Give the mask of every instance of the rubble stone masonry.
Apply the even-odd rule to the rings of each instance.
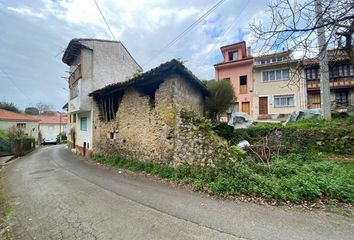
[[[103,154],[107,155],[118,154],[128,158],[143,161],[147,160],[176,166],[182,163],[186,163],[191,164],[197,162],[203,162],[203,164],[212,164],[215,156],[214,153],[223,154],[227,151],[227,144],[215,136],[201,131],[193,122],[186,122],[181,115],[181,110],[186,109],[199,115],[202,115],[204,111],[204,95],[190,83],[181,77],[173,74],[164,80],[156,91],[154,101],[151,100],[149,95],[142,94],[139,90],[132,86],[125,90],[115,118],[109,122],[105,122],[101,120],[97,104],[94,104],[93,111],[94,115],[93,122],[93,150],[94,154]]]

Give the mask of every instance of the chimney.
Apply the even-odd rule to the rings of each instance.
[[[251,55],[251,47],[247,47],[247,57],[250,57]]]

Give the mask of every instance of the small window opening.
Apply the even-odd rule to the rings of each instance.
[[[149,96],[149,104],[151,109],[155,107],[155,94],[159,87],[162,82],[163,81],[160,81],[147,85],[137,87],[138,91],[143,95],[145,95]]]
[[[110,139],[115,139],[115,133],[114,132],[110,132]]]
[[[119,105],[121,101],[123,96],[123,92],[116,92],[96,99],[95,100],[99,107],[100,117],[102,121],[108,122],[114,119],[115,119],[117,111],[118,111]]]

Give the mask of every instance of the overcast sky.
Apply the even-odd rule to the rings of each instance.
[[[58,110],[67,102],[68,96],[66,81],[62,77],[67,76],[68,67],[61,61],[62,54],[68,43],[72,38],[91,38],[112,39],[98,10],[93,0],[0,0],[0,101],[4,100],[16,103],[22,109],[41,101],[51,104]],[[219,0],[97,0],[117,39],[123,43],[145,71],[173,58],[179,58],[186,61],[186,66],[197,76],[201,79],[212,79],[214,75],[213,65],[222,60],[219,46],[250,39],[248,24],[252,19],[260,19],[264,17],[264,10],[267,4],[267,0],[227,0],[204,20],[166,51],[159,55],[160,50],[216,3]]]

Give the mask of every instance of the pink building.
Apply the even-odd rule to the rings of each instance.
[[[233,106],[234,110],[239,111],[245,112],[251,116],[253,115],[252,109],[253,89],[253,73],[252,75],[254,61],[252,56],[250,47],[247,48],[245,41],[240,42],[232,44],[221,47],[221,51],[225,60],[221,62],[214,65],[215,71],[215,76],[216,80],[226,79],[230,79],[233,86],[235,92],[235,96],[237,97],[235,105]]]

